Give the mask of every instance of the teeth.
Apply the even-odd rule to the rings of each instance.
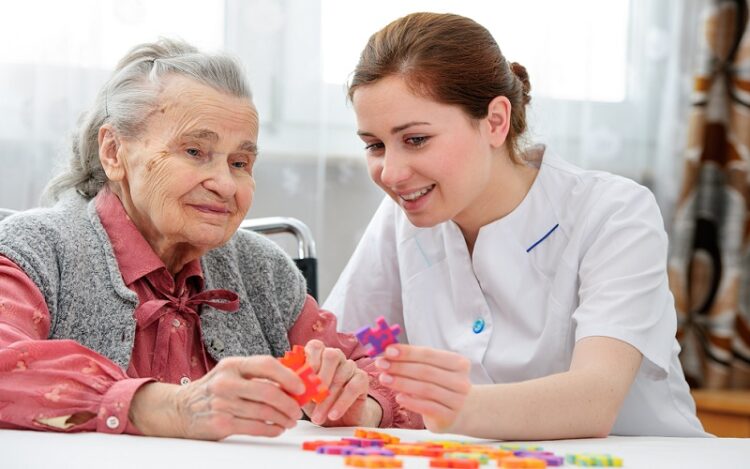
[[[401,196],[402,199],[409,201],[413,201],[422,196],[428,192],[434,187],[430,186],[415,192]]]

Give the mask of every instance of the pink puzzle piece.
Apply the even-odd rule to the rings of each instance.
[[[382,353],[389,344],[398,343],[397,337],[400,333],[401,329],[399,325],[389,326],[383,316],[376,318],[377,328],[363,327],[355,334],[360,342],[366,346],[368,355],[372,357]]]

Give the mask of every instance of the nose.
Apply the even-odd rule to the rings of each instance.
[[[408,161],[405,156],[394,151],[384,153],[382,161],[382,167],[380,173],[380,178],[383,184],[390,187],[396,187],[401,183],[409,179],[412,174],[412,171]]]
[[[207,189],[215,193],[223,199],[229,199],[234,196],[238,189],[237,182],[232,174],[231,169],[226,158],[219,158],[215,157],[212,162],[209,169],[210,173],[202,185]]]

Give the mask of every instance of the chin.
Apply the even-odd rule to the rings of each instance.
[[[190,244],[197,246],[201,246],[208,250],[214,249],[222,246],[228,242],[232,235],[227,236],[225,230],[220,233],[212,233],[207,230],[202,232],[194,233],[194,236],[189,236]]]
[[[420,216],[413,216],[406,213],[407,219],[415,226],[419,228],[430,228],[435,226],[441,223],[446,220],[435,219],[434,217]]]

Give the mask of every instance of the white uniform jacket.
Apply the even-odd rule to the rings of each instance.
[[[627,179],[604,172],[582,170],[538,148],[532,164],[541,168],[528,194],[512,213],[481,228],[471,257],[459,227],[450,220],[428,229],[411,225],[402,210],[388,197],[380,204],[355,252],[323,307],[338,315],[342,330],[354,331],[383,315],[389,323],[403,325],[402,342],[459,352],[472,361],[471,378],[474,384],[511,383],[568,371],[576,341],[589,336],[608,336],[632,344],[645,357],[611,433],[620,435],[705,436],[678,359],[679,346],[675,338],[676,315],[666,273],[667,240],[660,212],[651,191]]]

